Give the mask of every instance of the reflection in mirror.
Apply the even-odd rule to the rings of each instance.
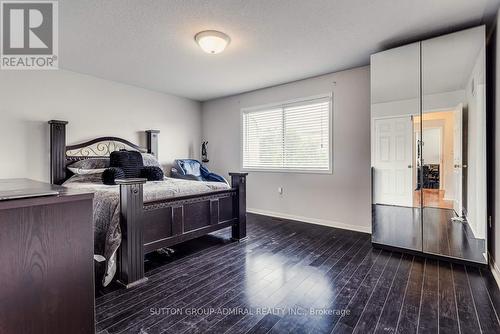
[[[372,139],[371,158],[373,190],[372,199],[372,242],[385,245],[421,251],[422,247],[422,236],[420,212],[420,196],[416,196],[416,181],[417,177],[415,152],[415,140],[419,138],[419,125],[414,122],[420,114],[420,42],[375,54],[371,58],[371,113]]]
[[[487,218],[486,209],[486,146],[485,73],[485,27],[480,27],[432,39],[422,42],[422,116],[414,122],[421,122],[422,145],[420,154],[415,157],[421,161],[421,166],[416,189],[422,194],[423,248],[425,252],[485,263]]]

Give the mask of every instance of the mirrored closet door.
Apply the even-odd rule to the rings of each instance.
[[[486,207],[486,112],[485,71],[485,31],[484,26],[428,40],[421,42],[422,92],[422,114],[421,118],[422,136],[422,180],[421,184],[423,229],[423,252],[478,262],[485,262],[487,218]]]
[[[372,190],[373,203],[372,208],[372,230],[373,242],[398,247],[421,251],[422,245],[422,230],[419,197],[415,195],[416,179],[415,141],[414,136],[418,135],[420,127],[415,123],[420,115],[420,42],[407,45],[371,56],[371,123],[372,133],[371,140]]]
[[[487,225],[486,202],[486,154],[485,27],[478,27],[389,50],[371,56],[372,200],[373,221],[372,243],[383,246],[389,246],[480,263],[486,263],[486,233]]]

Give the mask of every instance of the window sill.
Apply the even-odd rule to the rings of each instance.
[[[333,173],[332,169],[326,170],[312,170],[290,169],[271,169],[251,168],[241,168],[241,171],[246,172],[250,172],[271,173],[280,173],[301,174],[333,174]]]

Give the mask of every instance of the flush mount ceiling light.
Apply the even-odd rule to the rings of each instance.
[[[213,30],[209,30],[200,32],[195,35],[195,40],[202,50],[207,53],[212,54],[217,54],[223,51],[227,46],[230,42],[230,37],[227,35],[221,32]]]

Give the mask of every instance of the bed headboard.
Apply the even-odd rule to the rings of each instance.
[[[66,129],[67,121],[55,120],[48,121],[50,128],[50,179],[52,184],[62,184],[70,176],[70,172],[66,168],[68,164],[80,160],[99,157],[105,157],[109,156],[111,152],[122,149],[133,150],[146,153],[150,153],[158,158],[158,130],[149,130],[145,131],[146,139],[146,146],[145,148],[118,137],[100,137],[84,142],[72,145],[66,145]]]

